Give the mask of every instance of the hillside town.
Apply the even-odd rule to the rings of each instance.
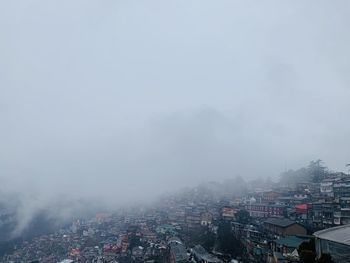
[[[350,0],[218,0],[0,0],[0,263],[350,263]]]
[[[223,183],[211,182],[187,189],[179,193],[165,196],[152,206],[136,207],[113,213],[100,213],[91,219],[76,219],[69,227],[61,229],[54,233],[39,236],[18,244],[11,253],[2,256],[0,262],[19,263],[60,262],[64,263],[83,262],[100,263],[115,262],[162,262],[166,263],[185,262],[208,263],[233,262],[260,262],[275,263],[298,262],[349,262],[350,244],[350,175],[343,173],[332,173],[328,172],[323,174],[318,181],[296,182],[292,188],[280,184],[262,183],[246,184],[239,178]],[[316,175],[325,169],[318,168]],[[229,189],[235,189],[234,193]]]

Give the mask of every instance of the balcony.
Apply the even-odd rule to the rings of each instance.
[[[340,218],[342,216],[341,213],[342,212],[334,212],[334,217]]]

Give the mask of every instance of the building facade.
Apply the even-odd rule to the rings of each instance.
[[[350,225],[345,225],[343,226],[335,227],[316,232],[314,234],[315,238],[316,252],[318,260],[324,254],[329,254],[334,262],[341,263],[346,263],[350,262]]]

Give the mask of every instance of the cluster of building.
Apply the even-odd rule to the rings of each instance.
[[[177,237],[173,237],[168,239],[168,258],[166,261],[170,263],[191,263],[189,262],[197,263],[223,263],[223,261],[216,256],[210,253],[204,248],[200,245],[197,245],[192,248],[187,249],[184,243]]]
[[[277,187],[271,190],[253,189],[246,194],[239,197],[215,198],[215,196],[198,191],[193,192],[180,198],[168,199],[164,209],[168,214],[171,223],[187,230],[202,226],[207,226],[216,234],[218,221],[223,220],[231,222],[233,233],[243,243],[250,262],[300,262],[299,248],[302,243],[316,239],[316,257],[320,258],[323,254],[329,254],[335,262],[349,262],[347,258],[350,258],[350,224],[350,177],[343,173],[333,173],[319,183],[308,182],[304,183],[299,183],[294,187]],[[339,230],[334,230],[335,239],[327,239],[330,234],[324,235],[323,231],[327,228],[326,233],[332,233],[334,227],[339,227],[346,236],[341,236]],[[238,216],[239,211],[245,211],[250,217],[250,222],[242,222]],[[319,244],[327,244],[322,246]]]
[[[350,223],[350,178],[343,174],[337,174],[324,179],[321,183],[301,183],[293,188],[281,187],[270,190],[252,189],[244,195],[222,195],[219,190],[212,191],[210,184],[205,188],[196,188],[164,198],[153,207],[133,209],[112,214],[99,214],[91,220],[75,220],[69,228],[59,230],[53,234],[41,236],[19,244],[13,253],[3,256],[0,261],[17,263],[30,262],[89,262],[93,263],[118,262],[176,262],[219,263],[227,260],[227,256],[221,257],[219,251],[215,251],[215,247],[210,251],[194,241],[192,235],[198,230],[204,229],[217,236],[219,223],[223,221],[229,222],[232,228],[232,233],[244,246],[245,262],[300,262],[299,248],[301,244],[312,240],[316,241],[316,254],[318,258],[325,253],[329,254],[338,262],[348,262],[346,258],[350,258],[350,227],[346,224]]]
[[[242,224],[233,220],[232,225],[237,237],[240,237],[246,248],[252,262],[299,262],[300,259],[298,251],[299,246],[304,242],[309,241],[317,236],[316,241],[316,247],[322,244],[327,244],[316,249],[318,259],[325,253],[331,255],[335,262],[350,262],[345,258],[350,256],[350,233],[349,235],[350,227],[346,224],[350,224],[350,177],[342,173],[338,173],[326,178],[319,183],[299,183],[295,188],[279,188],[267,191],[256,190],[241,199],[238,206],[232,206],[233,211],[237,211],[243,208],[248,213],[252,219],[249,224]],[[333,233],[333,228],[339,226],[346,235],[342,237],[339,230],[334,230],[334,239],[327,240],[328,233]]]
[[[54,263],[60,262],[65,263],[87,262],[96,263],[152,262],[211,262],[216,263],[221,261],[203,248],[197,246],[193,250],[186,244],[185,240],[189,240],[190,236],[187,231],[203,226],[212,226],[213,218],[212,214],[207,211],[206,206],[198,206],[194,203],[189,203],[185,205],[181,202],[177,202],[178,206],[167,206],[171,203],[175,204],[173,198],[169,198],[155,208],[143,209],[132,209],[114,214],[98,214],[95,218],[88,220],[75,220],[70,227],[58,230],[56,233],[40,236],[18,244],[13,253],[8,254],[0,258],[0,262],[13,263],[39,263],[43,262]]]
[[[162,257],[162,253],[166,250],[166,244],[160,239],[156,235],[157,218],[153,216],[151,220],[146,216],[139,216],[132,213],[120,215],[97,214],[95,218],[86,221],[80,220],[75,220],[69,228],[59,230],[57,233],[41,236],[25,242],[18,244],[14,252],[1,258],[0,262],[26,263],[47,262],[94,262],[98,263],[113,262],[143,262],[148,261],[152,262],[155,258]]]

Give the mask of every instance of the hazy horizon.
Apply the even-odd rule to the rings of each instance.
[[[184,1],[66,1],[21,0],[0,3],[0,165],[3,192],[24,194],[25,214],[50,204],[50,200],[62,195],[77,198],[94,198],[99,201],[114,200],[120,204],[151,199],[164,192],[205,181],[218,180],[240,176],[245,179],[276,177],[286,169],[297,169],[312,160],[322,159],[331,170],[346,171],[345,164],[350,162],[350,125],[348,118],[350,112],[349,63],[350,59],[348,49],[350,44],[349,21],[350,2],[344,1]]]

